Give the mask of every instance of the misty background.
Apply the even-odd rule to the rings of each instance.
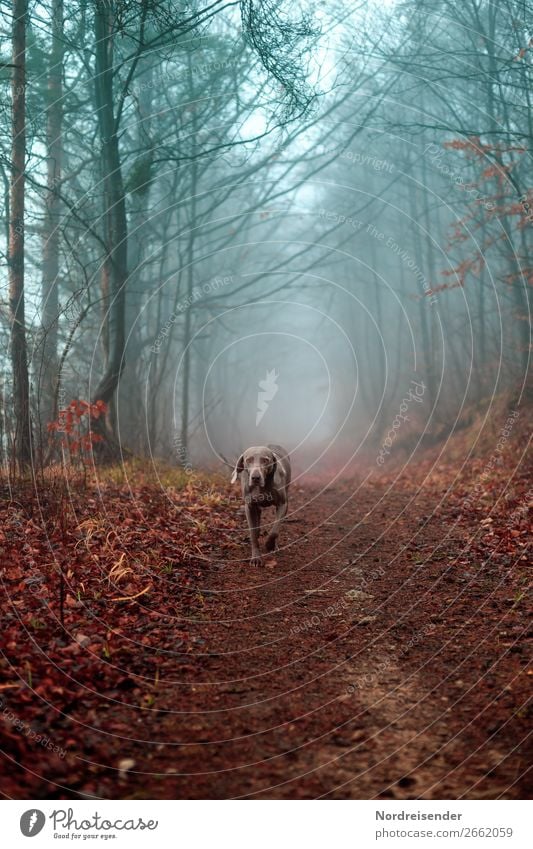
[[[296,3],[149,3],[61,0],[2,5],[0,56],[2,217],[0,259],[2,267],[1,461],[53,460],[55,435],[46,428],[73,399],[103,400],[109,410],[99,431],[114,452],[210,466],[232,461],[247,444],[279,442],[295,455],[300,472],[377,455],[396,421],[390,441],[437,440],[453,430],[466,406],[486,410],[495,393],[524,390],[529,360],[533,193],[531,186],[533,18],[527,4],[510,0]],[[12,70],[16,9],[25,21],[25,83]],[[15,164],[21,124],[15,120],[24,109],[24,174]],[[13,207],[23,178],[24,221],[14,220]]]

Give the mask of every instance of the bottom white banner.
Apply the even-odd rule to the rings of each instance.
[[[115,846],[119,849],[144,846],[171,847],[185,846],[189,849],[211,849],[215,846],[236,849],[264,849],[298,847],[322,849],[327,845],[365,849],[370,846],[419,848],[432,847],[474,847],[482,845],[491,849],[529,849],[533,844],[532,810],[530,802],[509,800],[493,801],[417,801],[402,802],[346,801],[150,801],[74,800],[62,801],[30,800],[26,801],[4,801],[2,809],[2,845],[8,848],[31,845],[37,849],[69,843]]]

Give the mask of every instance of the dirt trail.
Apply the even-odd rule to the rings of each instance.
[[[291,501],[291,520],[284,529],[282,550],[259,570],[215,556],[202,590],[201,620],[189,625],[196,650],[166,668],[152,707],[143,711],[109,707],[100,718],[102,730],[146,741],[119,746],[116,736],[110,740],[110,763],[125,756],[135,762],[134,768],[119,778],[119,792],[128,797],[384,798],[513,797],[524,793],[526,759],[521,745],[527,724],[515,685],[525,660],[501,647],[502,621],[510,611],[499,570],[488,567],[473,580],[455,565],[463,540],[459,531],[446,532],[426,493],[416,502],[410,492],[388,491],[386,485],[368,483],[359,487],[328,489],[296,488]],[[99,777],[87,787],[103,797],[117,792],[116,775],[94,767]],[[244,558],[248,550],[244,530],[238,532]]]
[[[294,487],[289,520],[283,528],[282,549],[259,568],[250,568],[243,514],[236,528],[221,529],[218,543],[187,593],[176,592],[176,619],[166,615],[173,592],[170,579],[159,581],[139,605],[129,639],[136,641],[113,684],[98,682],[98,662],[80,655],[99,691],[91,696],[83,690],[47,722],[47,732],[70,753],[64,760],[51,756],[34,772],[31,752],[14,754],[26,769],[17,771],[7,764],[14,795],[41,797],[168,798],[514,798],[528,794],[525,739],[530,723],[525,705],[527,688],[523,606],[514,602],[505,560],[476,561],[471,549],[472,528],[456,523],[452,507],[438,506],[443,492],[371,480],[328,488]],[[238,507],[220,502],[222,515],[233,518]]]

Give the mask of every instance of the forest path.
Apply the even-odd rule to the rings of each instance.
[[[118,777],[100,774],[95,786],[98,795],[173,798],[438,798],[516,796],[525,793],[522,778],[527,761],[521,748],[523,712],[514,684],[524,660],[514,655],[514,667],[501,644],[509,603],[499,567],[488,566],[473,579],[461,550],[468,532],[440,513],[438,493],[408,491],[369,481],[323,489],[306,486],[293,488],[289,521],[282,530],[282,549],[259,569],[217,554],[201,591],[201,614],[188,627],[195,650],[166,666],[150,710],[124,715],[124,707],[107,707],[105,727],[148,742],[112,744],[114,763],[128,757],[135,765]],[[248,557],[248,545],[244,525],[238,529],[237,557]]]
[[[473,798],[522,797],[528,794],[526,770],[531,759],[524,742],[530,729],[526,589],[527,512],[519,490],[493,518],[476,505],[464,509],[465,486],[449,491],[449,475],[434,471],[425,482],[408,471],[396,480],[371,475],[322,487],[312,482],[292,486],[289,519],[282,528],[280,552],[251,568],[243,508],[232,487],[223,482],[171,491],[149,485],[130,491],[124,486],[71,494],[73,515],[66,534],[51,522],[56,559],[65,564],[68,582],[64,629],[58,624],[58,571],[44,571],[49,540],[29,499],[5,507],[3,636],[8,660],[2,665],[2,785],[7,796],[26,798]]]

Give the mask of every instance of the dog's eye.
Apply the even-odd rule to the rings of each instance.
[[[269,463],[269,458],[265,457],[261,457],[261,463],[265,464]]]

